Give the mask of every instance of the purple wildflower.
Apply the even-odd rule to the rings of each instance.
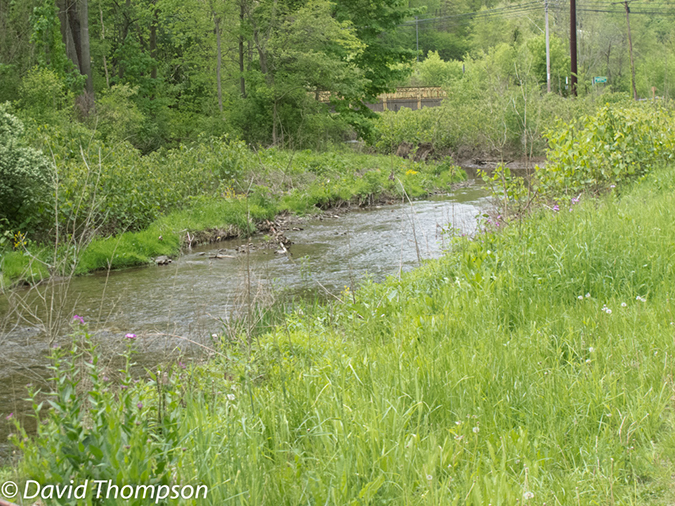
[[[557,204],[555,204],[552,209],[553,209],[554,212],[558,212],[559,210],[559,205]]]
[[[85,324],[84,320],[81,316],[75,315],[73,317],[73,323],[78,322],[81,324]]]
[[[143,405],[140,401],[137,405],[138,409],[142,409],[143,407]]]
[[[7,417],[6,415],[6,420],[11,420],[14,416],[13,412],[12,414],[11,412]]]
[[[186,367],[185,364],[181,361],[179,361],[178,364],[179,367],[183,369],[187,368]]]
[[[131,340],[136,339],[136,334],[132,333],[127,333],[125,336],[126,339],[130,339]]]

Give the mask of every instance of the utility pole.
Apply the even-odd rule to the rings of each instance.
[[[570,0],[570,42],[571,64],[571,81],[570,83],[572,96],[577,96],[577,45],[576,0]]]
[[[545,31],[546,53],[546,62],[547,84],[547,93],[551,93],[551,83],[550,60],[550,48],[549,27],[548,4],[548,0],[545,0]]]
[[[632,83],[633,97],[636,102],[638,98],[636,89],[636,85],[635,70],[633,52],[631,32],[630,25],[630,21],[629,17],[630,9],[628,5],[628,1],[624,1],[623,4],[625,8],[627,23],[628,38],[629,42],[630,58],[632,78]]]
[[[416,37],[416,44],[417,58],[416,60],[419,64],[419,45],[418,26],[418,16],[415,16]]]

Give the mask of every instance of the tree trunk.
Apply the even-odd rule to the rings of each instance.
[[[88,16],[88,0],[79,0],[79,14],[80,36],[80,43],[81,47],[80,54],[80,72],[87,77],[85,88],[85,97],[87,110],[93,105],[94,99],[93,77],[91,67],[90,42]]]
[[[246,91],[244,73],[245,69],[244,64],[244,38],[243,29],[245,14],[245,9],[244,0],[241,0],[240,6],[239,49],[239,58],[240,80],[240,91],[242,98],[246,98]]]
[[[75,6],[72,0],[59,0],[57,5],[59,9],[58,15],[60,22],[62,40],[65,46],[67,56],[74,64],[79,71],[80,67],[79,55],[77,49],[77,44],[76,37],[79,38],[79,26],[76,35],[73,32],[73,22],[72,18],[75,17]]]
[[[150,55],[153,60],[153,64],[151,72],[151,78],[156,80],[157,76],[157,37],[158,15],[158,11],[156,5],[156,0],[153,3],[154,8],[153,13],[153,18],[150,29],[150,39],[149,43],[150,47]]]
[[[219,109],[221,113],[223,112],[222,91],[221,73],[222,63],[221,31],[220,28],[220,17],[216,15],[215,18],[215,25],[217,44],[217,67],[216,71],[217,75],[217,87],[218,101]]]

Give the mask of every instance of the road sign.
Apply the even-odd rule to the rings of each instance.
[[[603,76],[599,76],[601,77],[594,77],[593,80],[593,84],[603,83],[607,83],[607,77]]]

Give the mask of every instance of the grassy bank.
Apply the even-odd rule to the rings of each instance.
[[[675,171],[672,167],[652,173],[621,197],[616,190],[599,200],[583,199],[570,210],[543,209],[524,222],[471,240],[459,239],[448,256],[395,280],[365,286],[355,294],[344,292],[341,302],[292,314],[275,331],[255,339],[224,343],[211,363],[186,369],[181,364],[134,386],[126,379],[105,380],[93,354],[93,365],[70,368],[61,357],[62,378],[54,410],[47,414],[36,439],[14,439],[24,455],[18,474],[44,483],[59,482],[61,476],[116,480],[120,483],[208,484],[209,497],[194,504],[570,504],[664,504],[671,498],[675,451],[672,362],[675,353],[673,288],[675,284]],[[70,395],[79,388],[95,394],[88,398]],[[81,403],[88,403],[89,415],[85,424]]]
[[[140,181],[144,177],[144,170],[136,169],[137,175],[122,175],[119,170],[110,170],[107,176],[110,180],[100,202],[91,205],[81,211],[80,216],[65,221],[66,232],[76,230],[56,248],[44,240],[19,244],[11,251],[0,252],[0,274],[6,285],[20,280],[37,281],[52,273],[58,275],[81,274],[101,269],[126,267],[148,263],[158,255],[176,256],[186,236],[209,230],[220,231],[223,238],[253,233],[261,222],[272,219],[280,213],[292,213],[301,216],[316,213],[331,207],[368,204],[383,199],[401,199],[406,193],[411,199],[436,191],[448,191],[452,184],[466,179],[463,170],[443,162],[425,164],[390,156],[373,156],[348,151],[323,153],[271,150],[255,153],[236,143],[219,145],[215,155],[205,145],[195,148],[196,153],[170,153],[160,160],[150,159],[154,173],[162,172],[174,160],[168,175],[181,172],[181,166],[199,173],[190,189],[182,190],[175,195],[185,195],[183,200],[157,207],[143,204],[136,217],[132,206],[134,198],[147,201],[163,191],[163,178],[148,180],[146,191]],[[96,190],[96,183],[72,193],[92,195]],[[132,195],[119,191],[118,185],[133,186]],[[123,216],[128,222],[122,229],[114,216]],[[89,226],[82,225],[91,216]],[[90,182],[96,178],[92,175],[87,175]],[[200,163],[208,166],[196,170]],[[215,164],[222,164],[219,173]],[[141,157],[144,166],[149,162]]]

